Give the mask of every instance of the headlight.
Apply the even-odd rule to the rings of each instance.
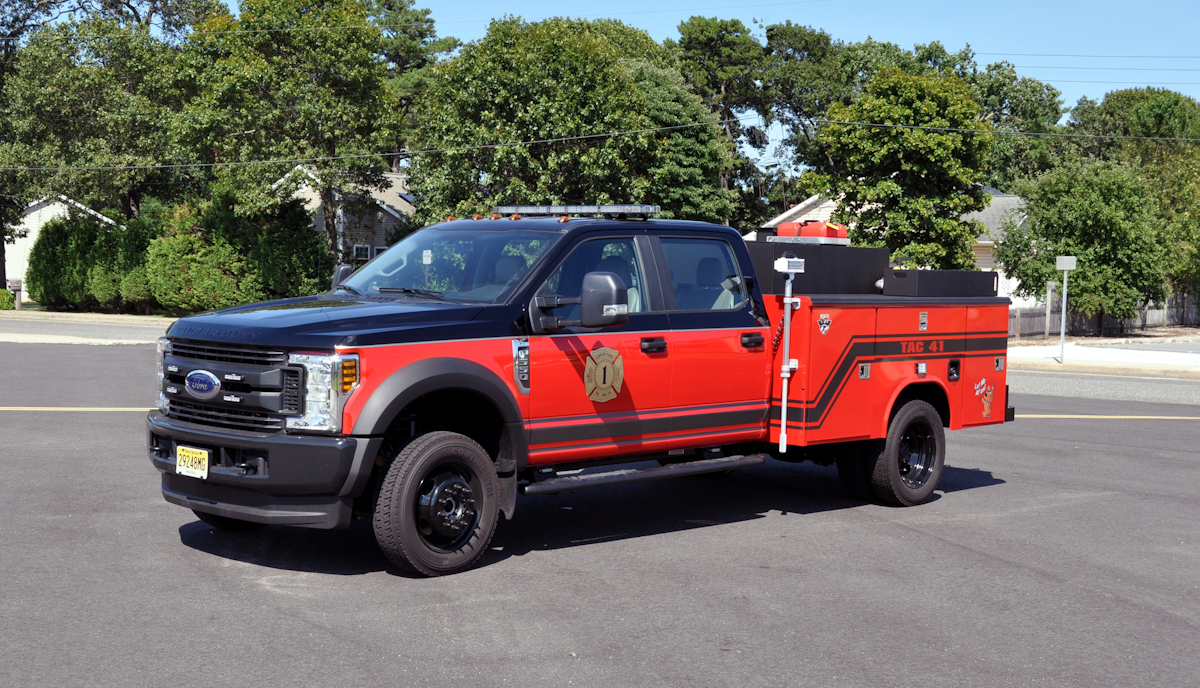
[[[305,401],[302,415],[288,418],[285,425],[290,429],[337,434],[341,429],[343,404],[357,385],[359,373],[358,355],[289,354],[289,364],[303,367],[305,371]]]
[[[168,400],[165,396],[163,391],[165,383],[164,358],[166,354],[170,352],[170,347],[171,341],[164,337],[157,340],[157,364],[156,375],[158,384],[157,388],[156,407],[163,412],[167,412]]]

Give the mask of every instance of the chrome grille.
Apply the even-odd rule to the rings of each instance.
[[[285,421],[283,417],[268,413],[220,408],[175,400],[171,400],[168,405],[166,416],[182,421],[211,426],[266,432],[283,430]]]
[[[177,339],[171,339],[170,352],[173,356],[189,359],[264,366],[286,364],[288,359],[286,351],[254,348],[209,342],[200,342]]]

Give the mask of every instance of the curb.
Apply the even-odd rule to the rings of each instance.
[[[1200,380],[1200,369],[1188,366],[1148,365],[1127,364],[1116,362],[1069,362],[1061,365],[1055,361],[1037,359],[1025,360],[1008,358],[1008,370],[1016,372],[1031,372],[1046,373],[1051,372],[1102,375],[1106,374],[1145,377],[1157,377],[1189,380]]]
[[[146,327],[155,327],[162,326],[164,332],[177,319],[168,317],[119,314],[87,313],[65,313],[45,311],[13,311],[0,311],[0,320],[29,321],[56,322],[83,322],[116,325],[136,325]]]

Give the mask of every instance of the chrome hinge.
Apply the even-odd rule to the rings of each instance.
[[[529,343],[528,339],[512,339],[513,365],[513,377],[518,390],[523,395],[528,395],[530,390]]]

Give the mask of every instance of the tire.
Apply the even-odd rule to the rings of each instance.
[[[866,502],[875,502],[876,498],[872,484],[872,471],[869,461],[872,450],[876,455],[882,451],[882,443],[878,441],[850,442],[845,447],[836,462],[839,478],[843,487],[852,498]]]
[[[945,434],[940,414],[926,401],[912,400],[904,404],[891,420],[886,440],[881,451],[872,454],[869,461],[872,487],[875,495],[882,503],[894,506],[914,506],[925,502],[931,497],[943,473],[945,448]]]
[[[232,532],[241,532],[252,531],[264,528],[266,524],[242,520],[193,510],[193,513],[204,523],[220,530]]]
[[[387,470],[378,496],[373,520],[374,532],[380,548],[389,561],[405,571],[426,576],[448,575],[469,569],[486,551],[496,528],[498,517],[498,482],[492,460],[476,442],[461,434],[438,431],[420,436],[404,447]]]

